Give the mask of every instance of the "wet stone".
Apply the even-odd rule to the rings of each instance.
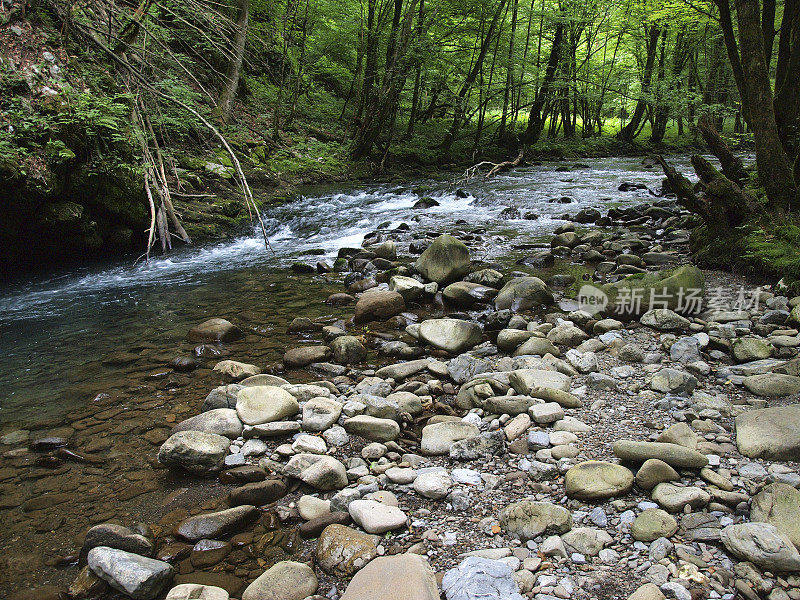
[[[206,539],[202,539],[196,543],[192,549],[190,558],[193,566],[197,568],[201,568],[214,565],[225,559],[232,550],[230,543],[223,541]]]

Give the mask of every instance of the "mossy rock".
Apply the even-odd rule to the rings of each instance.
[[[686,265],[675,268],[656,272],[638,273],[619,281],[602,287],[609,300],[606,310],[607,313],[630,318],[637,318],[652,308],[668,308],[677,312],[686,314],[700,311],[705,288],[705,277],[700,269],[692,265]],[[695,297],[700,300],[692,301]]]

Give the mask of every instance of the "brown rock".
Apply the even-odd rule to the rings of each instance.
[[[390,291],[375,291],[363,294],[356,304],[355,308],[354,323],[362,323],[372,321],[383,321],[400,313],[405,309],[405,304],[403,298],[399,293]]]
[[[219,318],[212,318],[190,329],[187,335],[187,340],[195,342],[228,342],[236,340],[242,337],[242,332],[235,326],[227,320]]]

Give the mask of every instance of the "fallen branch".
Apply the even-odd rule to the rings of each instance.
[[[463,173],[461,178],[454,182],[454,185],[461,185],[476,177],[485,167],[491,167],[483,177],[487,180],[502,172],[504,172],[519,166],[524,161],[524,148],[521,147],[515,159],[497,163],[489,161],[483,161],[469,168]]]

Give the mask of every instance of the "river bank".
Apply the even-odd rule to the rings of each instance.
[[[322,197],[306,208],[318,215],[348,213],[349,222],[317,224],[297,243],[302,210],[275,241],[283,268],[343,257],[348,268],[319,275],[269,271],[254,257],[257,237],[193,263],[198,269],[240,261],[238,270],[196,287],[182,264],[173,294],[157,298],[125,283],[126,272],[117,272],[113,297],[127,289],[140,319],[146,307],[166,313],[162,322],[114,339],[119,349],[85,365],[84,395],[63,417],[25,421],[24,434],[7,422],[4,428],[3,508],[11,535],[4,542],[8,592],[48,581],[67,586],[78,570],[53,568],[78,549],[89,526],[110,521],[133,527],[155,543],[156,556],[174,563],[178,582],[215,583],[236,596],[276,560],[310,563],[322,594],[344,590],[354,568],[376,553],[423,552],[439,574],[461,563],[460,553],[479,550],[506,563],[492,566],[495,581],[515,580],[524,593],[538,597],[623,597],[646,578],[669,587],[685,583],[723,597],[740,581],[794,591],[792,578],[775,580],[732,565],[714,535],[747,513],[743,505],[771,480],[796,484],[792,463],[743,459],[732,431],[735,414],[788,401],[762,398],[736,385],[747,369],[775,368],[791,357],[794,334],[779,323],[783,302],[714,320],[666,321],[603,322],[557,303],[589,279],[609,280],[640,269],[676,265],[687,261],[685,219],[668,203],[641,210],[634,190],[618,205],[611,190],[642,176],[635,162],[616,161],[562,172],[557,165],[509,175],[465,198],[431,189],[414,193],[407,188]],[[303,416],[277,422],[312,433],[311,421],[341,404],[343,430],[333,425],[321,436],[269,439],[233,439],[228,463],[244,461],[257,467],[235,469],[220,480],[199,480],[165,470],[169,452],[159,449],[176,424],[236,392],[208,394],[215,385],[241,379],[256,369],[284,377],[291,395],[304,404]],[[688,504],[666,505],[683,529],[665,535],[672,541],[632,544],[630,525],[651,499],[643,475],[633,490],[626,482],[612,497],[590,499],[565,488],[564,474],[589,458],[617,462],[616,440],[655,438],[698,449],[716,475],[676,465],[693,498]],[[381,541],[351,532],[359,558],[348,566],[337,550],[344,532],[329,531],[331,563],[313,540],[301,541],[300,533],[315,530],[296,514],[331,519],[319,497],[348,508],[355,491],[401,507],[403,526]],[[403,306],[387,292],[362,296],[355,308],[359,323],[351,324],[354,298],[370,285],[400,275],[443,230],[468,244],[475,285],[459,284],[443,298],[402,279]],[[238,504],[238,499],[278,500],[256,524],[196,548],[171,532],[188,517]],[[539,277],[551,286],[557,301],[514,306],[515,317],[495,305],[497,289],[523,275]],[[501,511],[526,498],[567,507],[574,532],[553,523],[520,545],[514,536],[546,518],[527,509],[512,519]],[[320,479],[295,469],[324,441],[328,456],[345,466],[347,492],[318,490]],[[559,407],[533,400],[533,389],[509,391],[508,371],[544,367],[560,388],[568,379],[570,394],[549,393]],[[417,332],[413,323],[448,316],[469,322],[470,344],[437,349],[436,335]],[[201,345],[187,331],[208,317],[229,317],[244,337],[221,345]],[[706,299],[736,298],[743,285],[750,297],[753,285],[730,275],[705,272]],[[468,432],[465,454],[430,450],[437,420]],[[414,562],[401,574],[421,598],[433,597],[424,566]],[[610,228],[578,224],[576,236],[561,215],[597,220],[594,210],[611,214]],[[98,295],[99,276],[74,287],[77,294]],[[59,436],[88,464],[57,450],[61,441],[35,442]],[[100,320],[115,320],[116,335],[127,326],[120,314],[105,313]],[[303,366],[309,356],[335,363],[318,368]],[[440,206],[410,208],[430,193]],[[747,341],[749,355],[735,349],[730,334]],[[768,347],[774,362],[749,364]],[[338,250],[363,244],[377,256]],[[346,417],[366,412],[365,427],[347,422]],[[251,477],[283,482],[238,486]],[[231,425],[245,413],[222,408]],[[170,277],[169,264],[154,271],[162,282]],[[32,299],[17,296],[18,310],[29,310]],[[303,575],[301,590],[311,580],[307,570],[291,567]],[[264,377],[251,383],[286,384]],[[421,366],[406,377],[396,370]],[[373,516],[387,511],[367,503]],[[241,369],[223,359],[256,366]],[[524,219],[535,205],[538,219]]]

